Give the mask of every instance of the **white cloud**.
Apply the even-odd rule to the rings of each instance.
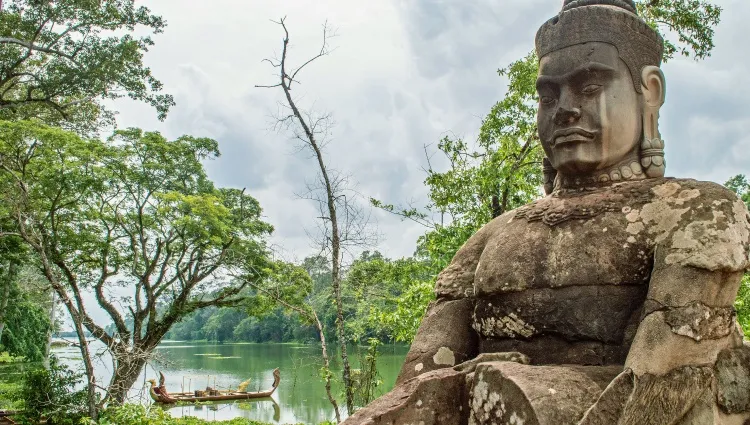
[[[149,107],[126,101],[118,103],[120,125],[160,130],[169,137],[190,134],[217,138],[224,156],[206,165],[212,178],[220,185],[243,187],[260,200],[268,220],[277,228],[273,240],[300,258],[312,251],[303,229],[314,226],[315,207],[295,197],[317,173],[308,156],[296,153],[288,137],[269,130],[269,119],[281,97],[278,91],[253,88],[254,84],[273,83],[273,69],[260,60],[280,50],[282,30],[268,20],[286,16],[292,39],[292,60],[298,63],[318,50],[322,23],[327,20],[337,29],[336,51],[309,67],[295,91],[302,104],[333,113],[337,124],[326,152],[330,165],[358,180],[360,193],[390,202],[426,201],[423,145],[434,143],[447,132],[474,139],[482,117],[504,92],[504,82],[495,71],[531,51],[537,26],[560,9],[560,0],[522,0],[486,1],[440,0],[355,2],[340,0],[286,0],[186,2],[178,0],[160,0],[149,5],[170,24],[145,59],[178,102],[164,123],[159,123]],[[715,55],[701,63],[679,58],[664,66],[668,82],[668,99],[663,114],[662,131],[668,144],[669,174],[723,181],[735,173],[748,172],[750,119],[747,114],[748,84],[742,83],[750,73],[750,60],[735,41],[744,37],[750,4],[742,0],[719,1],[725,9],[723,21],[717,30]],[[423,228],[380,212],[373,213],[385,238],[379,248],[390,257],[410,255]]]

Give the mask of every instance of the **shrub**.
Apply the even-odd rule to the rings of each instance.
[[[741,284],[735,306],[737,310],[738,318],[740,324],[744,331],[746,338],[750,339],[750,274],[746,274]]]
[[[24,401],[24,407],[18,418],[22,424],[38,424],[45,418],[48,425],[78,425],[85,422],[87,417],[86,392],[82,390],[74,391],[75,387],[81,382],[81,375],[75,373],[63,365],[59,364],[57,360],[53,355],[50,359],[49,370],[41,367],[34,368],[24,374],[19,397]]]

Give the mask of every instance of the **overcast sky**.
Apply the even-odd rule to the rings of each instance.
[[[147,106],[126,101],[117,103],[119,126],[158,130],[171,139],[186,134],[216,138],[223,156],[206,164],[210,176],[219,186],[243,187],[261,202],[266,220],[275,226],[273,240],[288,257],[301,259],[313,251],[304,229],[313,227],[317,216],[314,204],[296,197],[317,174],[310,156],[298,152],[287,134],[269,129],[282,94],[277,90],[253,88],[255,84],[274,84],[273,69],[261,60],[281,50],[282,28],[269,21],[286,15],[291,37],[290,61],[297,65],[318,51],[322,25],[327,19],[339,35],[331,41],[336,51],[307,68],[294,92],[302,106],[332,113],[337,124],[325,152],[329,164],[357,180],[359,193],[393,203],[426,203],[424,145],[434,145],[444,134],[454,134],[474,141],[483,116],[504,95],[506,82],[495,71],[531,51],[538,26],[559,11],[562,0],[387,0],[367,1],[335,0],[216,0],[208,1],[160,0],[143,2],[169,23],[144,60],[177,103],[164,123],[157,121],[155,112]],[[702,62],[679,58],[663,66],[667,79],[667,102],[662,112],[661,130],[667,144],[667,175],[723,182],[736,173],[750,173],[750,95],[747,26],[750,4],[747,0],[713,0],[724,8],[712,57]],[[416,240],[426,229],[375,210],[373,215],[382,238],[379,248],[389,258],[412,255]]]

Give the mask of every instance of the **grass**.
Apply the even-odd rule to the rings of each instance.
[[[25,360],[23,357],[10,355],[8,352],[0,352],[0,364],[20,363],[24,361]]]
[[[208,421],[194,417],[173,418],[170,414],[159,408],[149,408],[139,405],[129,404],[121,407],[110,409],[104,413],[100,421],[100,425],[273,425],[268,423],[256,421],[244,418],[236,418],[231,420],[221,421]],[[329,422],[324,422],[318,425],[334,425]]]
[[[22,401],[18,400],[16,395],[20,390],[20,384],[16,383],[7,382],[0,380],[0,410],[17,410],[21,409],[23,405]]]

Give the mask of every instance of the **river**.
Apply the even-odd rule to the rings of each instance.
[[[130,394],[132,402],[149,403],[146,379],[158,379],[158,371],[162,371],[166,378],[167,389],[172,392],[202,389],[209,385],[221,389],[236,388],[240,382],[251,379],[248,391],[262,390],[270,387],[273,381],[272,370],[279,367],[281,373],[281,383],[271,399],[215,404],[201,404],[175,407],[167,409],[174,416],[194,416],[210,420],[221,420],[241,417],[273,423],[288,424],[302,423],[315,424],[327,420],[335,420],[333,409],[326,396],[323,382],[320,378],[320,347],[313,345],[264,343],[259,344],[247,343],[219,344],[171,341],[164,341],[157,349],[153,361],[146,367]],[[389,391],[393,386],[408,349],[405,345],[386,345],[380,347],[377,365],[379,376],[382,381],[377,394]],[[80,352],[71,346],[54,349],[54,354],[65,364],[77,369],[81,366]],[[99,382],[106,382],[110,375],[111,364],[104,358],[96,363],[96,374]],[[358,367],[358,357],[365,354],[366,348],[352,346],[348,352],[354,368]],[[332,366],[335,376],[340,378],[340,364],[336,361]],[[337,384],[333,390],[336,395],[341,390]],[[97,344],[92,344],[92,349],[96,350]],[[340,406],[343,415],[346,409]],[[336,357],[336,351],[330,355]]]

